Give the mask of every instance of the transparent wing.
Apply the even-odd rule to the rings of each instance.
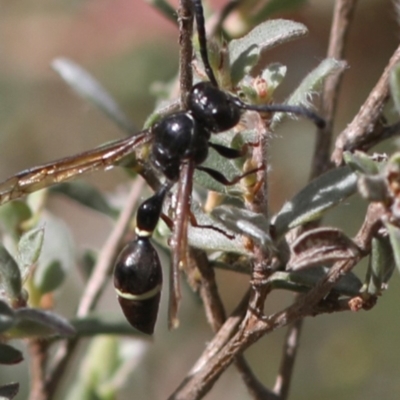
[[[150,141],[151,137],[148,130],[145,130],[127,138],[120,139],[94,149],[42,165],[24,170],[11,177],[0,184],[0,205],[12,200],[19,198],[36,191],[53,185],[73,179],[79,175],[98,170],[104,170],[109,169],[117,165],[126,157],[132,154],[135,148],[142,144]]]

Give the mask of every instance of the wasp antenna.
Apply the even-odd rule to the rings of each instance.
[[[319,129],[323,129],[326,125],[326,121],[320,116],[316,113],[309,109],[301,106],[294,106],[283,104],[256,105],[247,104],[243,102],[238,99],[234,102],[241,108],[246,110],[250,110],[260,112],[279,112],[290,113],[305,117],[311,120]]]
[[[206,74],[211,82],[215,87],[219,87],[213,71],[209,62],[208,56],[207,43],[207,39],[206,35],[205,26],[204,13],[202,5],[201,0],[192,0],[196,22],[198,37],[200,48],[200,53]]]

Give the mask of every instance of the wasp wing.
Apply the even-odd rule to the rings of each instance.
[[[24,170],[11,177],[0,184],[0,205],[28,194],[47,187],[73,179],[78,176],[97,170],[106,170],[120,164],[122,160],[128,156],[133,154],[135,148],[142,144],[150,141],[151,137],[148,130],[146,130],[129,137],[114,141],[94,149],[90,150],[52,162]]]
[[[170,280],[171,284],[170,288],[169,309],[169,328],[175,328],[179,325],[178,310],[181,297],[180,282],[180,270],[188,270],[189,260],[188,249],[188,226],[190,214],[190,210],[193,176],[195,167],[193,161],[188,160],[183,166],[181,170],[177,194],[177,202],[174,211],[174,221],[173,230],[170,242],[172,261],[170,272]]]

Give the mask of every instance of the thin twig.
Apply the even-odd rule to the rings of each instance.
[[[181,109],[187,109],[188,105],[187,101],[188,99],[188,95],[192,87],[193,78],[192,67],[193,48],[192,45],[193,17],[190,0],[180,0],[178,12],[179,38],[179,46],[180,50],[179,59],[179,77],[181,97]]]
[[[283,351],[284,355],[282,357],[278,375],[276,379],[274,387],[273,392],[278,396],[279,400],[286,400],[288,396],[293,370],[294,364],[296,359],[297,351],[299,345],[300,337],[301,332],[303,323],[303,319],[299,319],[291,324],[288,328],[286,335]]]
[[[137,179],[133,184],[125,205],[111,233],[99,254],[97,261],[84,292],[78,305],[77,316],[82,318],[86,316],[90,311],[94,309],[106,285],[113,268],[113,263],[121,246],[122,239],[128,227],[142,189],[144,183],[142,179]],[[57,350],[53,360],[53,365],[49,374],[46,380],[46,385],[50,394],[50,399],[54,395],[58,387],[59,382],[62,378],[64,372],[68,365],[78,341],[76,338],[71,340],[62,342]]]
[[[352,151],[367,143],[370,139],[375,140],[376,133],[375,130],[381,131],[381,119],[382,110],[389,97],[389,77],[392,69],[400,60],[400,45],[395,51],[379,80],[358,113],[350,124],[340,135],[336,140],[335,149],[331,158],[336,165],[342,164],[343,152],[346,150]]]
[[[324,88],[321,99],[321,110],[326,122],[325,128],[318,131],[315,145],[310,177],[313,179],[327,170],[330,164],[329,156],[333,132],[333,123],[336,111],[338,100],[338,96],[343,75],[344,68],[333,75],[329,76],[325,81]],[[327,57],[339,60],[343,59],[346,41],[356,6],[357,0],[336,0],[335,5],[328,49],[327,53]]]
[[[28,347],[30,355],[30,363],[31,385],[29,397],[29,400],[47,400],[48,396],[47,389],[45,383],[45,370],[48,357],[47,351],[48,349],[48,345],[45,341],[38,339],[31,339],[28,343]]]

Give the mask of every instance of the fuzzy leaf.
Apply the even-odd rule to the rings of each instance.
[[[290,272],[282,272],[280,271],[276,272],[269,278],[274,288],[292,290],[298,292],[304,292],[315,286],[326,274],[330,269],[322,266],[313,268]],[[350,273],[341,277],[332,290],[341,295],[352,296],[359,295],[362,284],[358,277],[352,273]]]
[[[394,256],[389,237],[374,237],[372,241],[371,255],[366,280],[366,292],[371,295],[380,295],[383,289],[385,289],[385,285],[391,277],[395,267]]]
[[[19,230],[21,223],[31,218],[32,214],[31,210],[28,204],[24,201],[16,200],[3,205],[0,208],[0,222],[5,231],[9,232],[16,235]]]
[[[83,68],[71,60],[64,58],[57,58],[52,63],[52,67],[61,77],[64,81],[82,97],[89,100],[93,104],[116,123],[118,126],[130,134],[137,132],[138,130],[133,123],[122,110],[113,98],[96,79]]]
[[[18,394],[19,390],[19,383],[13,383],[5,385],[4,385],[0,387],[0,400],[12,400]]]
[[[398,113],[400,114],[400,63],[397,63],[392,69],[390,73],[390,88],[394,104]]]
[[[4,344],[0,343],[0,364],[15,364],[20,362],[23,360],[23,356],[21,352],[13,347],[6,344]]]
[[[347,66],[346,62],[336,60],[332,58],[327,58],[320,63],[317,67],[306,76],[297,88],[286,101],[285,104],[299,106],[303,106],[309,108],[311,107],[310,99],[314,93],[318,92],[321,88],[323,83],[328,76],[334,73],[338,73],[343,70]],[[275,113],[272,119],[271,127],[274,130],[284,116],[291,115],[286,113]]]
[[[24,233],[20,239],[18,243],[18,260],[19,266],[22,272],[23,278],[25,278],[30,269],[37,261],[40,255],[43,243],[44,235],[44,228],[36,228]]]
[[[260,24],[242,38],[233,40],[229,44],[229,50],[232,82],[234,86],[258,63],[262,51],[270,49],[278,45],[305,35],[307,33],[307,29],[303,24],[287,20],[277,19],[264,22]]]
[[[92,314],[86,317],[73,319],[71,323],[76,331],[76,335],[81,337],[88,336],[93,336],[101,334],[124,335],[140,336],[142,338],[148,338],[148,336],[132,328],[132,327],[121,314]]]
[[[398,269],[400,272],[400,229],[394,225],[390,224],[391,223],[387,223],[385,224],[388,230],[390,241],[391,244],[395,262]]]
[[[68,226],[61,220],[46,213],[44,221],[46,227],[44,244],[41,252],[38,264],[33,277],[33,282],[36,289],[43,294],[53,291],[61,285],[65,277],[66,273],[74,263],[75,250],[71,235]]]
[[[1,300],[0,301],[0,333],[6,331],[12,327],[14,325],[15,321],[15,314],[13,310],[9,307],[7,303]]]
[[[285,203],[281,210],[272,218],[271,224],[275,229],[275,233],[278,238],[285,234],[288,230],[295,227],[320,218],[326,211],[340,203],[348,197],[356,192],[357,188],[357,175],[347,166],[331,170],[312,181],[289,201]]]
[[[387,184],[386,178],[382,175],[368,175],[360,174],[357,184],[360,195],[364,198],[370,201],[382,202],[386,202],[390,197],[390,193]]]
[[[5,292],[6,296],[12,300],[18,299],[20,296],[22,287],[22,283],[20,270],[18,264],[4,246],[0,243],[0,285],[1,289]]]
[[[7,336],[11,338],[45,337],[58,335],[64,337],[70,337],[75,335],[75,331],[72,325],[64,318],[52,312],[39,309],[29,308],[20,308],[15,311],[15,316],[17,321],[14,327],[7,332]]]
[[[235,232],[231,231],[226,225],[206,214],[202,211],[197,203],[193,202],[191,210],[195,217],[198,224],[204,227],[194,227],[190,225],[188,231],[188,239],[190,245],[204,250],[215,251],[233,252],[247,255],[248,251],[245,247],[244,242],[239,235],[235,235]],[[231,237],[227,237],[223,232]],[[212,227],[220,230],[219,232]]]
[[[250,237],[263,247],[268,247],[272,246],[272,241],[269,232],[269,222],[263,215],[252,212],[251,211],[231,206],[220,206],[213,210],[212,215],[231,231],[232,231],[239,235],[246,235]]]
[[[343,154],[343,158],[346,164],[348,165],[355,171],[370,175],[374,175],[379,173],[379,162],[375,161],[367,154],[361,151],[357,151],[353,152],[345,151]]]

